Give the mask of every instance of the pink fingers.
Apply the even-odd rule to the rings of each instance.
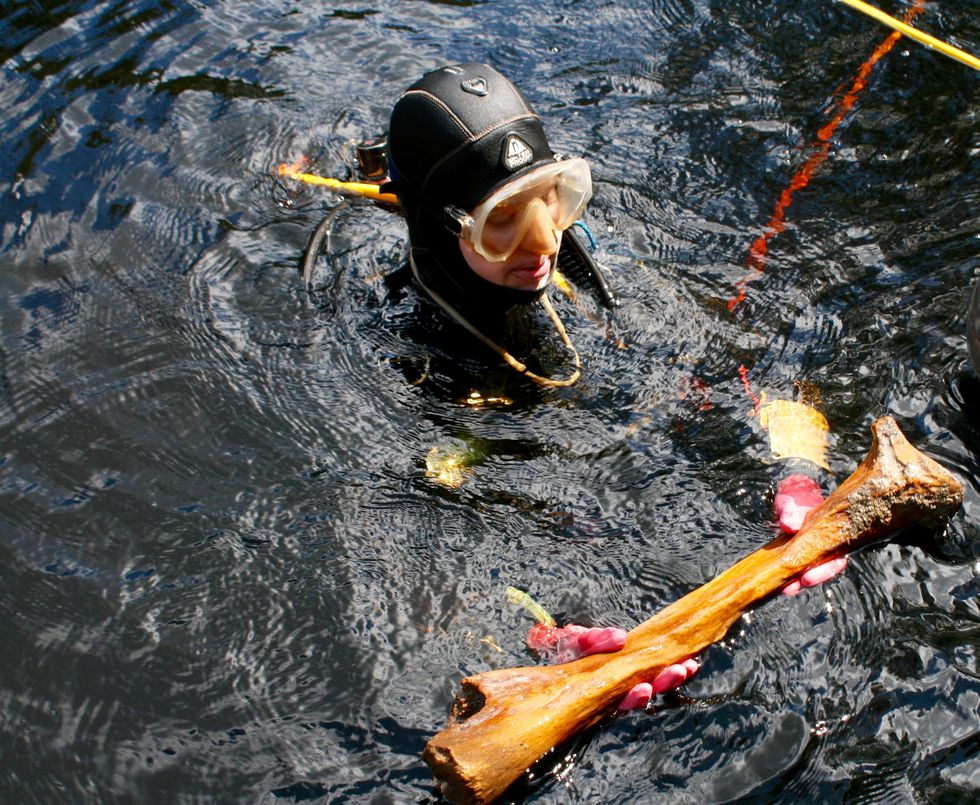
[[[700,668],[700,663],[693,658],[689,658],[680,663],[671,665],[663,669],[654,679],[652,683],[641,683],[633,687],[619,704],[617,708],[620,712],[624,712],[646,707],[653,695],[671,690],[681,685],[693,676]]]
[[[621,700],[617,707],[620,712],[626,712],[637,709],[645,708],[649,703],[654,693],[653,686],[649,683],[639,683],[631,689],[629,693]]]
[[[781,589],[781,595],[795,596],[801,592],[803,588],[800,580],[794,580]]]
[[[823,583],[842,572],[847,565],[848,557],[842,556],[817,565],[807,570],[796,580],[786,585],[780,592],[784,595],[795,596],[804,589]]]
[[[656,693],[661,693],[676,688],[686,680],[688,675],[687,669],[682,664],[675,664],[666,667],[653,679],[653,688]]]
[[[592,628],[577,634],[577,644],[582,656],[598,653],[607,653],[621,650],[625,646],[627,633],[624,629],[616,627],[605,627],[601,628]]]
[[[848,556],[842,556],[821,564],[809,569],[801,576],[800,581],[803,587],[811,587],[822,583],[837,575],[844,570],[847,564]]]

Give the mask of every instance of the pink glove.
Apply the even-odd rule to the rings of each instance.
[[[791,535],[795,534],[802,526],[810,511],[820,505],[824,499],[820,488],[811,477],[801,474],[787,476],[779,485],[774,502],[774,509],[782,532]],[[803,589],[823,583],[843,571],[847,563],[847,556],[842,556],[812,567],[802,574],[800,578],[791,582],[782,589],[782,594],[795,596]]]
[[[779,522],[779,526],[782,532],[788,534],[795,534],[802,526],[807,514],[823,502],[824,497],[820,488],[811,477],[801,474],[795,474],[787,477],[780,482],[774,502],[774,510]]]
[[[625,630],[615,627],[597,627],[589,628],[573,624],[563,627],[553,627],[542,624],[537,624],[528,631],[527,645],[550,663],[564,663],[592,654],[618,651],[625,646],[627,634]]]
[[[563,627],[551,627],[538,623],[528,631],[527,644],[534,651],[554,663],[562,663],[593,654],[615,652],[625,647],[627,632],[619,627],[597,627],[589,628],[573,624]],[[669,666],[661,671],[651,683],[639,683],[630,690],[616,708],[622,711],[645,708],[654,694],[665,692],[679,686],[699,670],[700,664],[690,657],[682,663]]]
[[[654,679],[652,683],[640,683],[633,687],[618,705],[617,709],[622,712],[646,707],[653,695],[661,693],[677,688],[695,674],[700,668],[700,664],[695,658],[688,658],[681,663],[668,666],[661,671]]]

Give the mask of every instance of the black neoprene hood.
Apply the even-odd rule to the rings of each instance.
[[[389,131],[389,156],[396,192],[433,211],[451,204],[468,211],[499,186],[537,166],[555,159],[540,120],[521,93],[503,76],[487,64],[469,63],[441,68],[427,74],[402,94],[392,112]]]
[[[414,276],[431,297],[434,292],[489,333],[502,322],[501,315],[516,305],[527,305],[541,298],[546,286],[534,291],[513,289],[492,283],[477,275],[463,259],[458,238],[447,226],[445,208],[450,205],[469,212],[495,189],[540,165],[555,160],[540,120],[521,93],[505,77],[486,64],[470,63],[441,68],[423,76],[400,96],[391,114],[388,136],[390,190],[396,193],[409,230],[411,246],[410,255]]]

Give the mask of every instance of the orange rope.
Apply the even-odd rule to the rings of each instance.
[[[751,386],[748,380],[748,370],[744,365],[740,365],[738,371],[746,392],[753,404],[757,412],[761,404],[760,398],[753,393]]]
[[[799,170],[793,176],[788,186],[781,194],[770,219],[762,234],[757,237],[751,246],[747,264],[753,271],[734,284],[738,294],[726,303],[730,312],[746,298],[745,290],[748,283],[765,270],[769,240],[784,230],[786,209],[790,206],[794,191],[806,187],[829,153],[831,139],[842,120],[854,106],[861,91],[867,86],[868,76],[878,61],[890,51],[903,35],[896,30],[886,38],[860,67],[849,90],[837,103],[831,120],[819,129],[814,151]],[[925,0],[915,0],[914,5],[905,13],[904,22],[909,23],[925,9]]]

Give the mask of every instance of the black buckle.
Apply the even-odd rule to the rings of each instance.
[[[465,221],[469,217],[467,212],[453,205],[449,205],[443,208],[443,217],[446,228],[454,234],[459,235],[462,233]]]

